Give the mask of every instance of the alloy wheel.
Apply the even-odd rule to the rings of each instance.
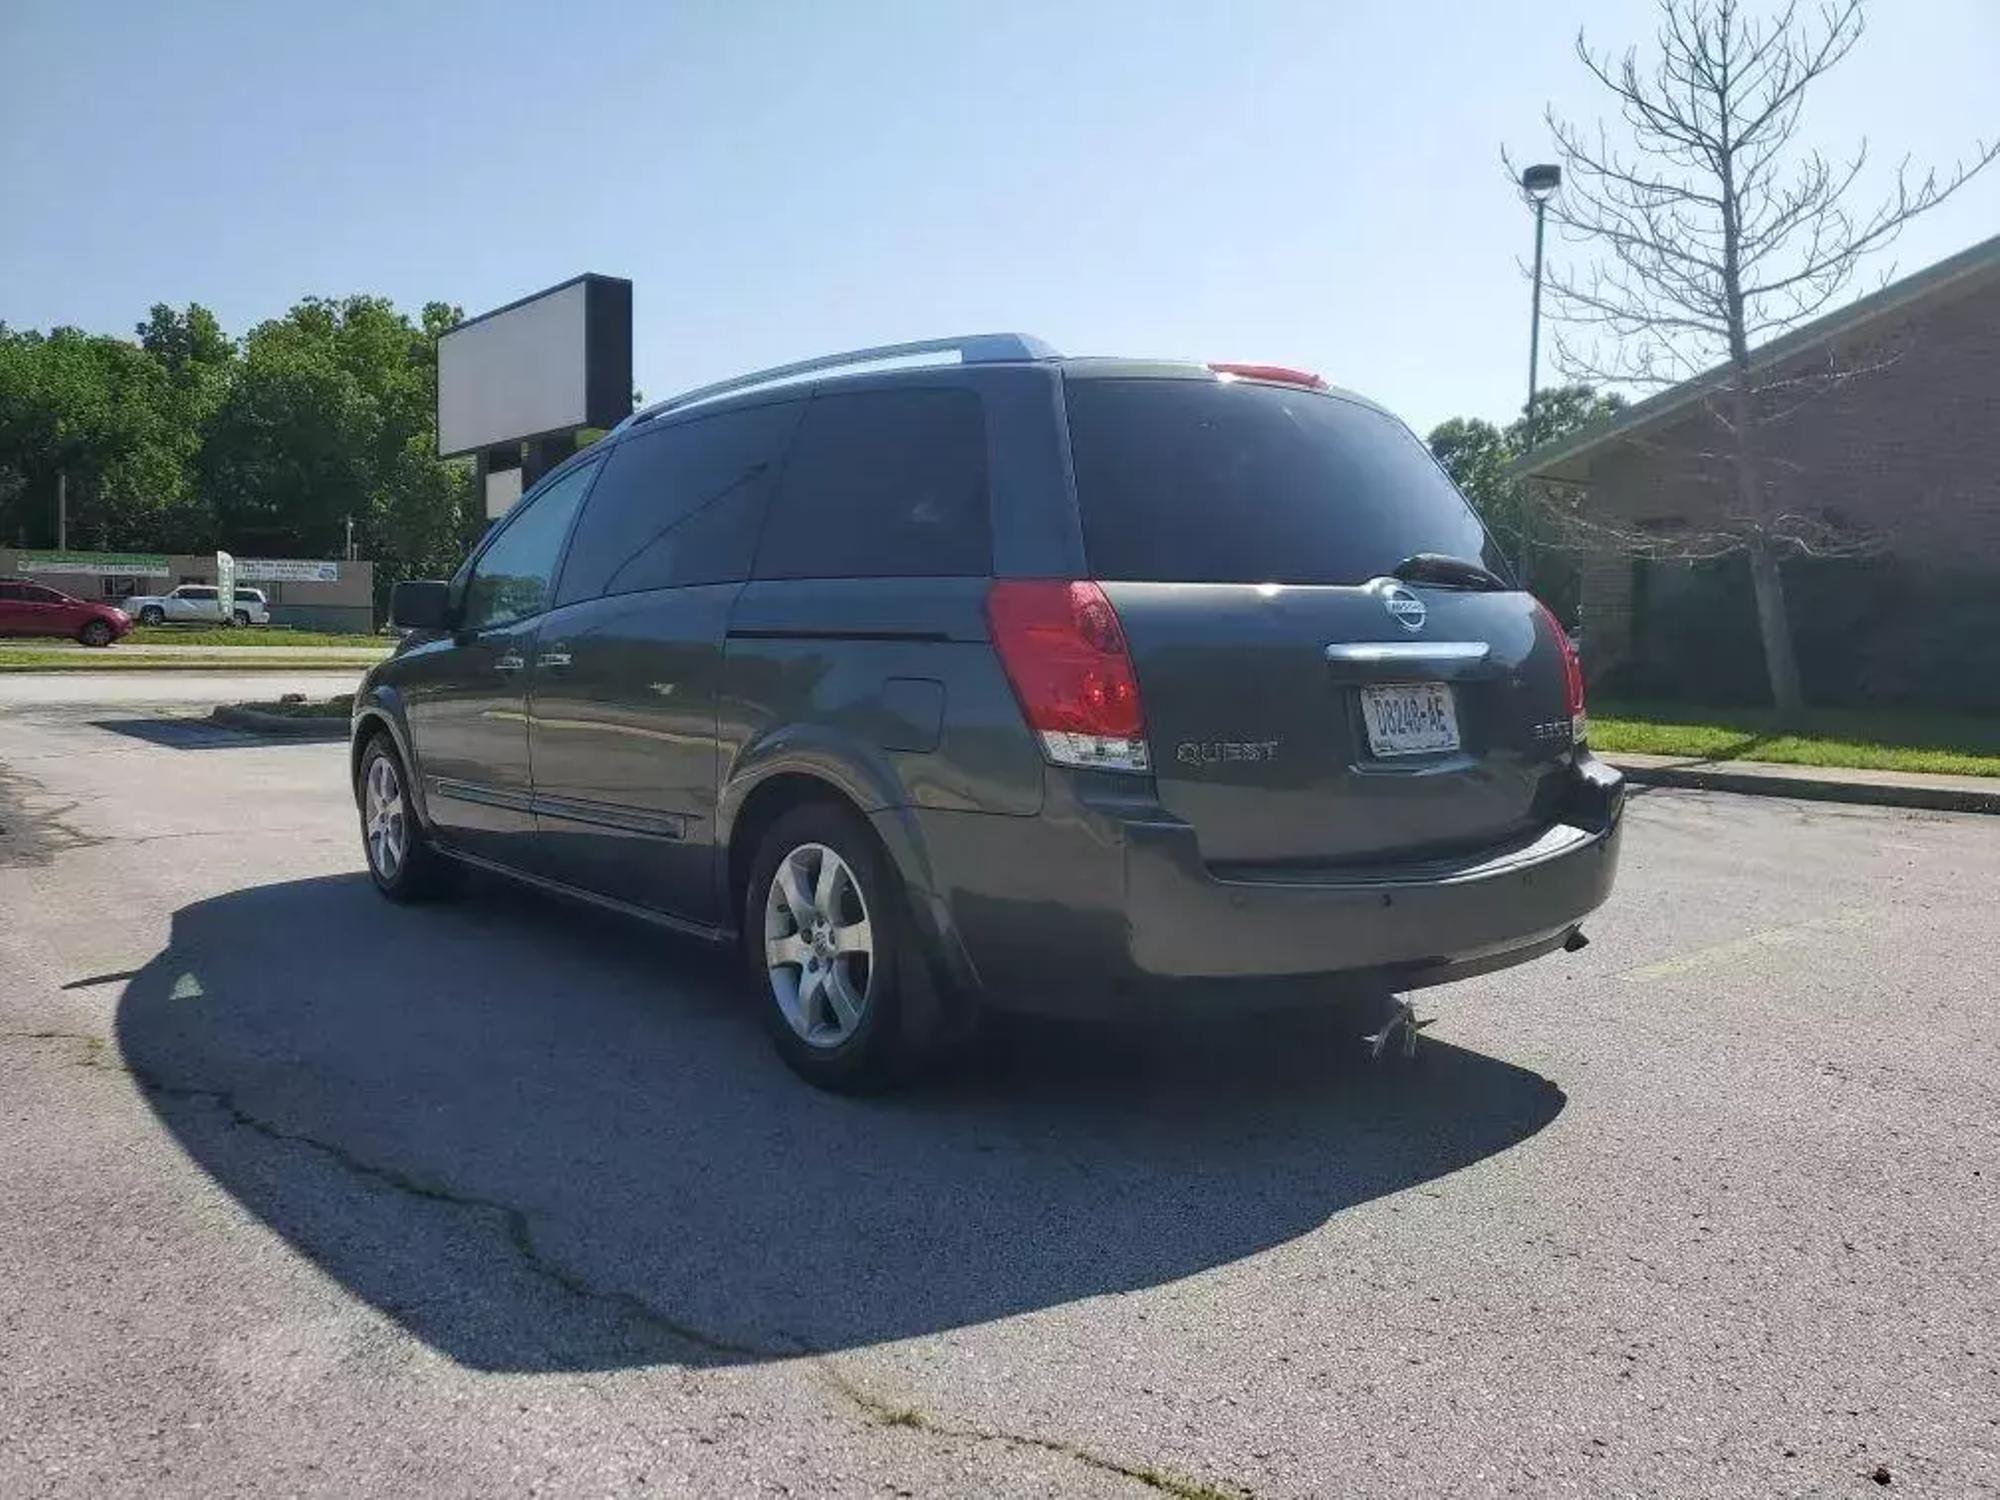
[[[858,878],[838,853],[823,844],[811,843],[794,848],[776,867],[767,893],[765,919],[766,960],[772,994],[789,1026],[809,1045],[822,1048],[838,1047],[855,1033],[866,1013],[874,980],[874,941],[868,908]]]
[[[393,881],[404,864],[408,840],[408,821],[400,777],[393,761],[385,754],[374,758],[367,772],[364,790],[364,827],[369,860],[377,876],[385,881]]]

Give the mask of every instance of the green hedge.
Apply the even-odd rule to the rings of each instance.
[[[1786,560],[1783,572],[1802,680],[1809,703],[1863,707],[1896,704],[1974,711],[2000,711],[2000,572],[1943,569],[1890,559],[1799,559]],[[1634,660],[1607,685],[1628,694],[1714,704],[1757,704],[1769,698],[1747,561],[1737,557],[1706,563],[1634,563]]]

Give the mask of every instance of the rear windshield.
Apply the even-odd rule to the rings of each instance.
[[[1319,393],[1264,384],[1194,380],[1094,378],[1067,381],[1066,396],[1084,536],[1092,574],[1111,580],[1355,585],[1388,573],[1411,555],[1427,552],[1472,559],[1507,577],[1506,564],[1469,505],[1407,428],[1364,404]]]

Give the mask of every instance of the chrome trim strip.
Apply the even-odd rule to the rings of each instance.
[[[527,793],[444,778],[426,778],[426,789],[429,795],[446,799],[526,813],[531,812],[531,796]]]
[[[1387,641],[1377,642],[1329,644],[1325,649],[1325,660],[1341,663],[1473,662],[1486,660],[1492,651],[1488,643],[1457,641]]]
[[[610,828],[619,831],[676,841],[685,841],[690,820],[680,815],[633,808],[622,805],[538,795],[533,798],[532,809],[536,815],[569,822]]]

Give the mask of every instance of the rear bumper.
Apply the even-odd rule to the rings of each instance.
[[[1561,945],[1613,888],[1622,833],[1623,781],[1618,772],[1584,755],[1563,817],[1534,838],[1477,856],[1375,870],[1219,870],[1204,864],[1192,828],[1150,810],[1094,807],[1083,798],[1051,805],[1036,819],[956,813],[920,813],[948,954],[995,1007],[1065,1014],[1116,1014],[1149,994],[1170,990],[1226,1003],[1250,997],[1280,1002],[1369,989],[1403,990],[1460,979],[1532,959]]]

